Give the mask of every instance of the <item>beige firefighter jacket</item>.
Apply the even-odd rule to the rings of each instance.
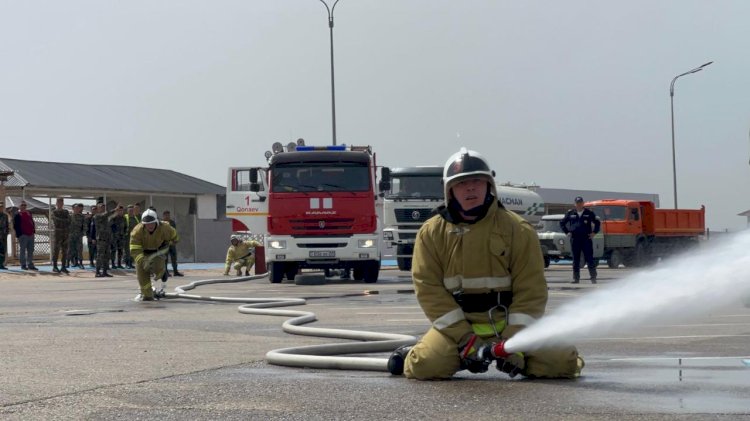
[[[241,241],[236,245],[232,245],[228,248],[226,257],[225,266],[225,272],[229,273],[228,272],[231,264],[237,260],[250,257],[255,258],[254,253],[255,247],[263,246],[260,242],[253,240],[248,240],[246,241]]]
[[[153,233],[149,233],[144,224],[138,223],[130,234],[130,244],[129,246],[132,257],[136,263],[140,263],[144,256],[155,252],[161,248],[175,243],[178,239],[176,230],[167,222],[163,221],[159,221],[157,227]]]
[[[490,207],[484,218],[473,224],[451,223],[441,215],[434,216],[425,223],[418,233],[413,257],[412,272],[417,299],[433,327],[457,343],[474,331],[471,324],[490,324],[487,312],[465,314],[453,297],[453,293],[462,291],[466,294],[479,294],[498,291],[512,291],[513,297],[509,308],[508,325],[502,333],[502,337],[507,338],[543,315],[547,300],[547,287],[544,275],[544,266],[537,235],[531,225],[519,216],[498,204]],[[493,315],[494,321],[504,321],[504,311],[494,311]]]

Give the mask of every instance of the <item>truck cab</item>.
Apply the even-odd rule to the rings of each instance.
[[[226,201],[226,216],[232,220],[232,231],[247,234],[267,234],[268,198],[268,188],[266,182],[265,169],[257,167],[229,167],[228,175]],[[251,190],[251,173],[255,174],[256,191]]]
[[[443,204],[442,167],[432,166],[424,167],[383,168],[381,181],[379,187],[380,193],[383,197],[383,239],[389,247],[396,247],[396,257],[399,270],[411,270],[411,261],[416,235],[422,224],[430,218],[434,209]]]
[[[380,226],[375,203],[375,157],[369,146],[306,146],[302,140],[284,147],[278,141],[266,155],[268,167],[243,167],[230,169],[227,196],[227,215],[233,219],[233,226],[239,230],[265,234],[265,253],[271,283],[279,283],[285,277],[292,281],[302,268],[342,269],[347,273],[352,272],[355,279],[370,283],[377,281],[380,267],[379,236]]]

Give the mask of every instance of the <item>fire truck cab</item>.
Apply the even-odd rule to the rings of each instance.
[[[305,146],[302,140],[284,147],[279,143],[274,143],[273,150],[266,153],[268,167],[231,168],[227,200],[228,216],[234,219],[233,226],[239,231],[251,231],[255,234],[265,234],[265,253],[271,283],[279,283],[285,277],[291,281],[302,268],[341,269],[353,272],[354,278],[369,283],[376,282],[380,271],[379,222],[375,208],[375,158],[369,146],[363,147],[342,145],[326,146]]]

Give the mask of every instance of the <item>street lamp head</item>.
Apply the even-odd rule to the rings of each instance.
[[[711,62],[708,62],[700,66],[700,68],[703,68],[707,66],[712,64],[713,62],[714,61],[709,61]]]

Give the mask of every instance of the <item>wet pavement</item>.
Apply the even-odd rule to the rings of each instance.
[[[115,271],[115,278],[95,278],[89,270],[66,275],[0,272],[0,337],[3,343],[0,353],[0,419],[292,419],[296,420],[365,419],[621,419],[747,419],[750,415],[750,307],[724,308],[705,318],[669,325],[653,323],[630,335],[613,333],[576,344],[587,362],[581,378],[576,381],[511,379],[494,369],[484,374],[459,373],[453,381],[414,382],[382,372],[287,368],[269,365],[263,359],[268,350],[291,346],[343,341],[291,335],[281,332],[283,317],[242,315],[236,305],[182,300],[135,304],[136,282],[132,271]],[[319,320],[311,326],[421,335],[430,326],[416,303],[408,273],[386,268],[377,285],[331,279],[324,286],[300,286],[293,283],[271,284],[265,279],[239,283],[206,285],[190,293],[217,296],[250,297],[306,297],[308,305],[294,308],[314,312]],[[629,270],[600,269],[599,284],[569,284],[570,267],[555,264],[547,270],[551,309],[623,278]],[[221,267],[193,268],[181,266],[187,277],[169,280],[170,287],[199,279],[220,278]],[[385,358],[387,354],[368,355]]]

